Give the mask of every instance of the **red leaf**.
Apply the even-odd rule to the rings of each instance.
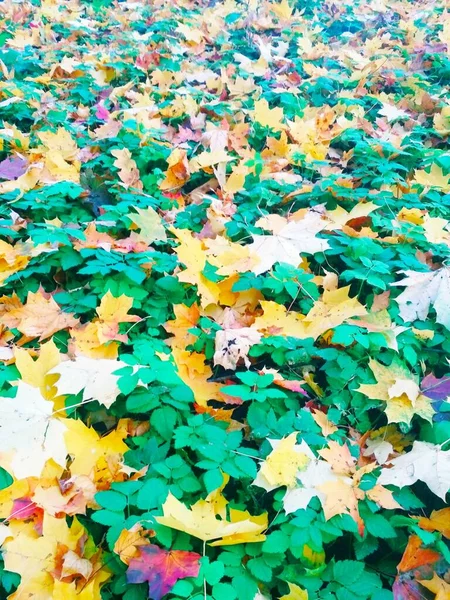
[[[409,539],[408,544],[403,555],[402,559],[397,568],[400,573],[414,570],[422,566],[433,564],[441,558],[440,554],[431,549],[421,548],[422,542],[418,536],[412,535]]]
[[[151,544],[140,549],[139,556],[130,561],[127,573],[127,579],[129,583],[142,583],[147,581],[149,585],[149,590],[148,595],[151,600],[159,600],[170,591],[178,580],[188,577],[197,577],[200,567],[199,563],[200,555],[196,553],[178,550],[168,551],[160,548],[156,545]]]

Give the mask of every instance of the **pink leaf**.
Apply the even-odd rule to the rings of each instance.
[[[129,583],[142,583],[147,581],[149,585],[149,590],[148,595],[151,600],[159,600],[170,591],[178,580],[188,577],[197,577],[200,567],[199,563],[200,555],[196,553],[178,550],[169,551],[162,549],[156,545],[151,544],[140,549],[138,557],[131,559],[127,573],[127,579]]]

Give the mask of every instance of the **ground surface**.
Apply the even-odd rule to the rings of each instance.
[[[0,504],[2,555],[0,598],[43,600],[135,600],[169,598],[229,600],[390,600],[449,599],[450,475],[449,337],[450,321],[450,156],[449,152],[450,19],[443,2],[288,2],[74,2],[1,2],[0,277]]]

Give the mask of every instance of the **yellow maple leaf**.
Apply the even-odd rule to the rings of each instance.
[[[40,131],[37,135],[48,151],[53,152],[60,155],[64,160],[73,161],[76,159],[78,152],[78,148],[76,143],[69,132],[62,127],[59,127],[56,132],[46,131]]]
[[[197,323],[200,316],[199,306],[194,303],[189,307],[183,304],[175,304],[173,307],[173,311],[175,315],[175,319],[168,321],[164,326],[167,332],[173,335],[176,341],[175,345],[182,348],[192,343],[197,338],[187,330],[194,328]],[[173,344],[170,340],[167,340],[167,343]]]
[[[224,400],[224,396],[220,392],[222,385],[218,383],[207,381],[213,374],[212,369],[206,364],[206,358],[204,354],[192,352],[184,349],[183,341],[180,346],[173,344],[172,351],[172,356],[176,366],[178,375],[182,380],[192,391],[196,403],[200,406],[206,407],[209,400]]]
[[[16,499],[26,497],[30,492],[30,485],[28,479],[13,480],[13,483],[0,491],[0,518],[10,520],[14,517],[13,506]]]
[[[175,148],[167,159],[168,168],[165,174],[165,179],[160,184],[160,189],[163,190],[173,191],[183,186],[183,185],[190,177],[189,165],[186,150],[179,148]]]
[[[324,458],[332,468],[335,473],[345,475],[353,474],[355,470],[355,465],[356,461],[351,454],[347,445],[341,445],[337,442],[330,440],[328,443],[328,448],[325,448],[319,451],[320,456]]]
[[[212,167],[220,163],[226,163],[235,159],[224,150],[217,150],[213,151],[204,151],[194,157],[189,163],[190,168],[195,172],[201,169]]]
[[[271,486],[282,486],[293,487],[296,483],[296,475],[299,470],[307,466],[310,461],[309,457],[301,451],[301,447],[296,444],[297,433],[295,432],[285,438],[278,440],[270,440],[273,448],[272,452],[267,457],[260,468],[259,475],[264,477]]]
[[[155,517],[157,522],[171,528],[188,533],[204,541],[216,540],[211,546],[226,545],[264,541],[266,535],[262,533],[268,526],[267,513],[257,516],[250,515],[247,511],[235,510],[230,510],[228,519],[226,508],[227,502],[220,492],[220,488],[208,494],[206,499],[199,500],[189,508],[179,501],[170,492],[163,506],[163,517]]]
[[[76,143],[73,139],[68,131],[61,127],[55,132],[46,131],[37,133],[44,146],[44,170],[40,176],[41,181],[50,183],[56,181],[71,181],[78,182],[80,178],[80,163],[77,159],[79,150]]]
[[[235,166],[233,166],[231,173],[227,179],[224,187],[224,191],[228,194],[233,195],[240,191],[244,188],[246,178],[250,171],[249,167],[245,165],[243,161]]]
[[[123,529],[115,542],[113,550],[125,564],[129,564],[130,560],[138,553],[138,548],[150,544],[148,537],[156,533],[152,530],[144,530],[141,524],[137,523],[129,529]]]
[[[327,437],[338,431],[338,427],[335,426],[327,417],[325,413],[320,410],[312,410],[311,414],[313,418],[316,423],[320,428],[323,436]]]
[[[70,330],[70,335],[77,354],[80,353],[91,358],[99,359],[103,358],[112,360],[117,358],[118,354],[118,343],[114,342],[103,343],[101,340],[99,325],[97,322],[92,322],[82,326]]]
[[[420,517],[418,524],[422,529],[429,531],[438,531],[443,534],[446,538],[450,539],[450,507],[449,507],[433,511],[430,516],[430,518]]]
[[[356,218],[366,217],[380,207],[376,204],[371,202],[360,202],[350,211],[346,211],[343,207],[338,206],[333,210],[326,212],[326,216],[331,222],[325,227],[329,231],[334,231],[340,229],[349,221]]]
[[[109,359],[117,358],[118,346],[114,341],[126,342],[128,339],[127,334],[119,334],[119,327],[120,323],[138,322],[140,317],[133,315],[129,315],[128,311],[132,308],[133,298],[123,294],[115,298],[109,290],[102,298],[99,306],[96,311],[98,318],[82,326],[79,326],[70,330],[71,337],[77,349],[86,356],[98,359],[102,358]]]
[[[434,127],[440,134],[445,136],[450,134],[450,105],[445,105],[442,109],[440,113],[435,114],[433,119]]]
[[[423,225],[422,224],[424,230],[426,239],[433,244],[445,244],[450,247],[450,236],[449,221],[446,219],[438,217],[431,217],[427,216],[424,220]]]
[[[256,318],[253,327],[260,331],[266,335],[275,335],[290,336],[302,339],[309,337],[306,331],[304,320],[304,316],[295,312],[287,311],[286,307],[275,302],[271,301],[260,301],[264,314]]]
[[[303,323],[305,327],[305,337],[312,337],[315,339],[328,330],[333,328],[343,323],[351,317],[360,316],[367,314],[365,307],[355,298],[349,298],[350,285],[345,287],[332,290],[325,290],[322,299],[315,302],[314,306],[304,318]]]
[[[450,174],[444,175],[442,168],[435,163],[434,162],[429,171],[423,170],[415,170],[415,175],[414,179],[411,183],[416,183],[421,185],[425,187],[436,187],[441,189],[444,191],[450,191]]]
[[[32,386],[40,388],[42,394],[44,398],[49,399],[53,397],[55,390],[51,390],[57,378],[47,373],[60,363],[60,353],[52,339],[50,341],[41,345],[39,351],[39,355],[37,359],[33,360],[28,350],[17,347],[14,350],[15,364],[21,375],[22,380]]]
[[[109,330],[114,329],[115,330],[119,323],[137,322],[141,319],[135,315],[129,315],[128,312],[132,307],[133,303],[133,298],[129,297],[124,294],[118,297],[113,296],[109,290],[102,298],[99,306],[96,311],[102,326],[102,335],[108,339],[114,339],[110,334]]]
[[[402,422],[410,424],[412,417],[416,414],[427,420],[431,421],[434,413],[431,403],[431,399],[420,393],[417,377],[396,359],[387,367],[372,359],[368,364],[377,382],[373,384],[361,384],[357,391],[364,394],[368,397],[386,402],[386,413],[389,423]]]
[[[102,437],[91,427],[87,427],[81,420],[69,419],[61,419],[66,426],[65,437],[67,451],[73,458],[70,469],[72,475],[79,475],[94,476],[95,480],[106,475],[102,471],[108,467],[110,474],[110,483],[122,464],[123,454],[129,449],[123,440],[126,436],[126,432],[121,429],[117,429]]]
[[[63,312],[52,296],[46,294],[40,289],[36,293],[28,292],[27,300],[26,304],[18,308],[13,309],[3,316],[4,323],[9,327],[18,329],[20,332],[32,338],[39,337],[40,340],[46,339],[54,333],[63,329],[75,326],[79,322],[69,313]]]
[[[263,99],[257,100],[254,105],[253,120],[261,124],[262,126],[269,127],[277,131],[279,131],[285,128],[285,126],[282,122],[284,116],[283,109],[280,107],[270,109],[267,100]]]
[[[111,151],[111,153],[116,159],[113,164],[119,171],[119,177],[126,188],[131,187],[138,189],[143,189],[143,185],[140,179],[140,174],[136,163],[132,157],[131,153],[126,147],[121,149],[116,149]]]
[[[449,600],[450,596],[450,584],[443,579],[438,576],[437,573],[433,573],[433,578],[430,580],[418,580],[419,583],[424,587],[435,594],[434,600]]]
[[[99,565],[94,567],[93,574],[86,583],[82,578],[77,581],[68,582],[55,580],[53,587],[53,593],[52,600],[101,600],[101,586],[112,576],[106,567],[102,567]]]
[[[21,584],[12,598],[28,597],[38,600],[48,600],[54,581],[51,572],[55,565],[56,541],[49,537],[39,537],[35,531],[32,523],[21,524],[21,528],[18,532],[16,522],[9,525],[14,535],[13,539],[7,540],[3,547],[3,556],[6,570],[21,574]]]
[[[253,266],[259,262],[259,258],[251,253],[248,246],[235,243],[222,236],[218,235],[216,238],[204,241],[207,248],[208,261],[213,265],[218,267],[217,274],[224,276],[229,276],[251,270]]]
[[[317,486],[317,490],[325,496],[322,500],[322,506],[326,520],[330,519],[334,516],[341,514],[348,514],[358,523],[360,531],[364,529],[358,509],[358,501],[364,499],[365,495],[363,491],[353,484],[351,479],[347,477],[340,477],[335,480],[327,482]]]
[[[269,6],[271,11],[278,17],[283,20],[289,20],[293,13],[293,9],[287,0],[283,0],[278,3],[271,3]]]
[[[146,243],[150,244],[156,241],[166,241],[167,237],[161,218],[158,214],[151,206],[144,210],[134,206],[136,213],[129,213],[127,216],[136,226],[140,228],[139,238],[143,239]]]
[[[63,468],[60,473],[51,479],[49,477],[39,478],[38,482],[33,492],[29,494],[30,501],[44,510],[47,514],[59,517],[66,515],[86,514],[87,508],[98,508],[94,498],[98,490],[94,482],[88,476],[74,476],[64,482],[64,487],[62,490],[61,479]],[[50,465],[52,461],[48,461],[46,468]],[[36,485],[34,480],[32,486]]]
[[[186,268],[177,274],[179,281],[192,284],[197,285],[199,294],[201,297],[201,305],[205,307],[210,304],[218,304],[220,296],[220,288],[218,284],[208,280],[202,273],[202,271],[206,265],[207,255],[205,251],[201,240],[193,237],[190,231],[172,228],[172,231],[176,236],[180,243],[175,250],[180,262],[184,264]]]
[[[288,581],[289,593],[282,596],[278,600],[308,600],[308,592],[297,585],[289,582]]]
[[[11,275],[19,271],[24,269],[27,265],[31,257],[30,255],[26,255],[22,250],[22,246],[18,244],[13,246],[2,240],[0,240],[0,285]],[[0,183],[0,193],[3,193],[3,191]],[[19,189],[19,186],[15,186],[17,187],[12,189]]]
[[[75,518],[69,528],[65,519],[58,519],[44,513],[42,529],[42,535],[38,534],[32,523],[14,522],[9,526],[12,537],[5,542],[3,556],[7,570],[20,574],[21,580],[18,590],[8,598],[15,600],[22,598],[33,598],[33,600],[64,599],[100,600],[100,585],[110,576],[106,570],[99,567],[100,575],[96,572],[95,577],[86,584],[84,575],[94,572],[94,566],[84,553],[89,553],[91,546],[87,532]],[[59,579],[65,577],[64,564],[68,570],[70,563],[77,576],[76,581],[68,583]],[[86,587],[90,588],[88,595],[83,592]],[[82,570],[77,572],[76,567]]]
[[[403,207],[396,216],[398,220],[412,223],[416,225],[422,225],[424,218],[423,211],[417,208],[409,208]]]

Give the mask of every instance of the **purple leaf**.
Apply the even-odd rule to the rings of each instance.
[[[433,400],[446,400],[450,395],[450,376],[445,376],[439,379],[432,374],[428,374],[422,381],[421,387],[422,389],[422,393]]]
[[[199,554],[192,552],[177,550],[169,551],[162,549],[156,545],[151,544],[140,548],[139,557],[134,558],[130,561],[127,573],[127,579],[129,583],[141,583],[147,581],[149,585],[149,590],[148,595],[151,600],[159,600],[170,591],[178,580],[188,577],[197,577],[200,568],[199,559],[201,558]]]
[[[28,167],[28,161],[18,156],[16,157],[9,157],[4,160],[0,163],[0,178],[8,180],[15,180],[16,179],[25,173]]]

